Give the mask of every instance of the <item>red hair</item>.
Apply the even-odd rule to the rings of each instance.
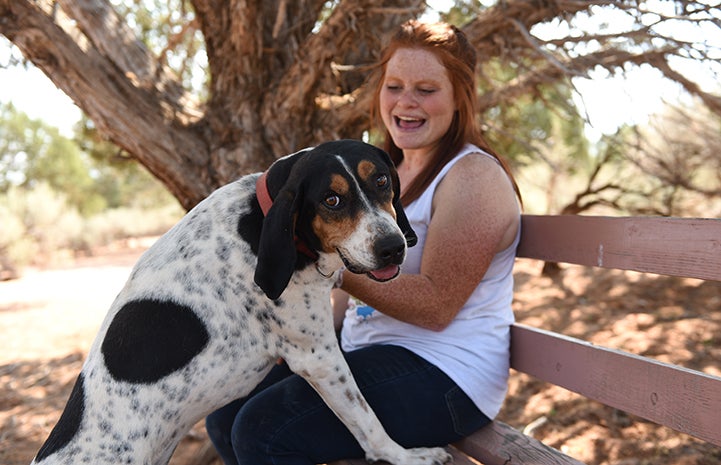
[[[516,194],[520,197],[520,193],[508,166],[491,148],[483,136],[476,121],[477,105],[475,70],[477,60],[475,50],[460,29],[447,23],[423,23],[416,20],[410,20],[403,24],[383,51],[376,68],[376,78],[371,110],[372,120],[377,127],[383,127],[379,106],[380,93],[384,82],[387,63],[397,50],[403,48],[413,48],[427,50],[434,54],[446,69],[452,86],[457,110],[449,128],[440,141],[439,147],[433,155],[431,161],[406,189],[402,198],[403,204],[407,205],[418,198],[444,166],[468,143],[474,144],[497,159],[512,181]],[[403,152],[394,142],[386,128],[384,148],[390,155],[396,166],[403,160]]]

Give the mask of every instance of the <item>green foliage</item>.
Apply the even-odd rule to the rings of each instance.
[[[16,110],[12,104],[0,104],[0,192],[7,193],[12,186],[32,188],[40,183],[45,183],[56,191],[63,192],[69,203],[86,215],[93,214],[105,208],[105,202],[101,195],[93,190],[95,182],[91,175],[92,164],[88,158],[72,140],[61,135],[57,128],[52,127],[39,120],[33,120],[23,113]]]
[[[589,155],[588,142],[584,135],[584,121],[570,105],[571,91],[569,87],[559,85],[540,89],[538,96],[521,96],[496,107],[483,116],[482,123],[487,130],[487,136],[493,147],[520,166],[536,163],[541,159],[543,151],[552,154],[556,158],[569,158],[569,164],[573,169],[588,167]],[[502,128],[513,128],[512,132]]]
[[[115,145],[105,139],[90,120],[83,117],[76,130],[76,139],[84,152],[88,155],[92,162],[94,176],[96,181],[95,190],[104,198],[108,208],[130,207],[149,208],[178,203],[175,199],[159,181],[149,174],[147,170]]]
[[[85,119],[79,127],[75,140],[65,137],[56,129],[39,120],[33,120],[23,113],[18,111],[10,104],[0,104],[0,193],[6,193],[13,187],[21,187],[31,190],[39,184],[46,183],[53,191],[62,192],[68,204],[85,217],[97,214],[109,208],[117,208],[125,206],[138,207],[152,207],[177,203],[161,184],[134,160],[125,155],[118,147],[102,138],[89,120]]]
[[[182,215],[182,209],[165,188],[134,160],[122,155],[118,148],[99,137],[89,123],[81,126],[76,141],[65,137],[56,129],[39,120],[33,120],[9,104],[0,104],[0,226],[0,274],[5,270],[17,270],[28,264],[53,261],[57,256],[104,245],[114,240],[130,237],[161,234],[174,224]]]
[[[185,0],[112,0],[114,8],[143,43],[151,51],[178,76],[181,83],[195,95],[203,100],[206,96],[207,66],[203,37],[198,30],[191,34],[186,33],[188,28],[196,28],[193,22],[194,16],[191,1]]]
[[[452,6],[445,12],[440,12],[440,20],[441,20],[460,27],[468,22],[480,11],[488,7],[478,0],[455,0]]]

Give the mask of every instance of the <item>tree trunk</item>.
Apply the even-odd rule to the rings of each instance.
[[[383,41],[405,20],[419,15],[425,7],[424,0],[341,0],[330,5],[323,0],[191,0],[196,18],[191,22],[203,35],[208,66],[207,100],[202,102],[184,90],[182,81],[137,38],[107,0],[59,0],[55,3],[32,0],[0,0],[0,32],[77,104],[107,138],[131,154],[165,184],[186,209],[195,205],[213,190],[245,173],[262,170],[278,157],[331,138],[360,138],[369,127],[367,76]],[[604,46],[580,57],[566,52],[574,43],[585,39],[571,36],[543,44],[528,32],[534,24],[555,19],[565,21],[576,13],[602,4],[630,10],[639,6],[634,2],[555,0],[507,0],[477,11],[463,29],[477,48],[484,93],[481,99],[481,112],[493,108],[519,96],[537,93],[539,86],[562,81],[600,65],[614,72],[626,63],[649,63],[683,84],[692,93],[699,95],[716,113],[721,113],[718,97],[705,93],[680,73],[672,71],[665,60],[675,52],[668,45],[631,53],[612,35],[593,37]],[[498,59],[517,66],[518,76],[505,82],[493,82],[483,72],[485,64]],[[646,26],[626,33],[638,43],[659,39]],[[713,9],[696,2],[677,2],[704,9]],[[692,48],[695,44],[676,42],[673,46]]]
[[[185,208],[191,208],[216,188],[246,173],[262,170],[278,157],[329,138],[360,137],[367,126],[366,109],[357,104],[365,99],[344,99],[343,109],[315,104],[318,94],[330,96],[342,91],[333,64],[368,65],[379,46],[378,24],[388,31],[420,10],[422,0],[386,2],[370,0],[340,2],[327,22],[316,34],[312,33],[325,1],[319,0],[289,1],[198,0],[193,2],[199,26],[205,39],[210,78],[208,101],[201,105],[183,92],[182,86],[133,35],[106,0],[57,1],[72,22],[30,0],[0,0],[0,31],[82,109],[105,136],[132,155],[166,185]],[[373,46],[359,46],[359,30],[374,40]],[[398,8],[388,15],[389,2]]]

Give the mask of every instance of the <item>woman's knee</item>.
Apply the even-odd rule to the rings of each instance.
[[[284,410],[281,406],[283,401],[265,393],[249,400],[237,414],[230,433],[230,439],[234,452],[239,463],[249,463],[262,464],[267,462],[272,455],[285,455],[292,451],[294,446],[288,443],[286,426],[293,421],[292,413]]]
[[[237,463],[236,461],[234,449],[231,438],[231,432],[233,424],[238,411],[241,405],[240,401],[236,400],[208,415],[205,420],[206,429],[209,437],[225,464],[229,465]]]
[[[206,429],[211,437],[215,436],[219,437],[228,435],[235,420],[235,417],[242,405],[240,400],[236,400],[213,412],[206,417]]]
[[[266,454],[272,449],[279,436],[288,423],[293,421],[297,414],[312,403],[302,392],[309,388],[306,382],[298,377],[292,377],[283,380],[264,390],[246,401],[234,416],[231,433],[231,440],[237,454],[249,448],[256,451],[262,449]]]
[[[335,458],[357,456],[357,443],[353,437],[307,382],[298,376],[294,376],[280,382],[249,400],[237,414],[233,426],[231,438],[239,463],[270,464],[269,457],[273,457],[272,463],[324,463],[328,457]],[[360,450],[360,457],[364,456]]]

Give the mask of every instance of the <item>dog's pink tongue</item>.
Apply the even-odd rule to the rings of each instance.
[[[399,270],[398,265],[390,265],[390,266],[377,270],[371,271],[370,274],[376,279],[380,281],[385,281],[389,280],[393,278],[398,274]]]

